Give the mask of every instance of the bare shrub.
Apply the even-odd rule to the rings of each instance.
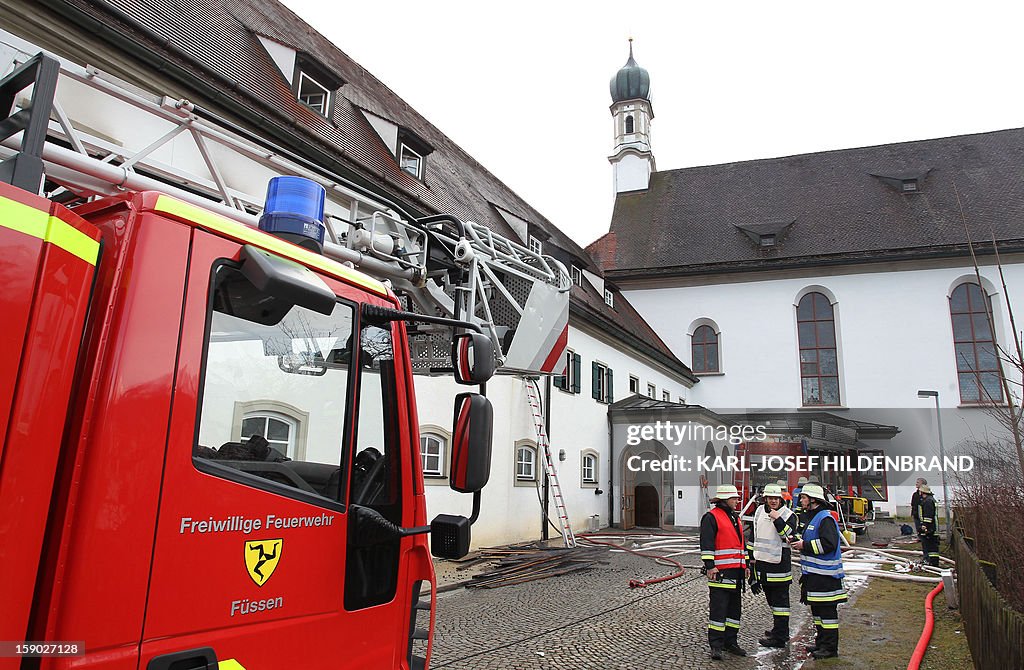
[[[979,559],[996,564],[996,588],[1014,609],[1024,612],[1024,571],[1020,570],[1024,562],[1024,478],[1015,458],[1013,437],[1004,440],[994,439],[964,443],[964,452],[974,458],[975,464],[973,471],[958,473],[953,501],[957,511],[957,518],[966,536],[973,539],[975,552]]]

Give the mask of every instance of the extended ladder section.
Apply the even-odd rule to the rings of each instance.
[[[131,191],[156,190],[249,225],[257,226],[268,179],[278,175],[298,175],[320,183],[327,191],[324,254],[389,283],[409,309],[430,315],[472,321],[482,327],[494,344],[498,367],[505,372],[551,372],[560,363],[566,342],[570,277],[562,263],[499,235],[484,226],[445,215],[414,218],[393,201],[276,146],[183,99],[155,95],[96,70],[41,53],[36,46],[0,30],[0,72],[9,72],[0,85],[0,175],[0,179],[72,207],[91,198]],[[419,326],[409,333],[414,366],[419,373],[449,369],[450,333],[440,326]]]
[[[550,446],[545,427],[543,408],[541,404],[539,387],[536,378],[528,377],[523,380],[528,406],[530,407],[539,446],[542,450],[545,470],[555,504],[559,527],[566,547],[576,547],[577,545],[561,490],[557,474],[552,457]]]

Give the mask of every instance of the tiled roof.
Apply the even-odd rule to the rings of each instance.
[[[50,8],[74,8],[116,32],[120,38],[113,48],[123,48],[126,40],[142,45],[168,63],[187,71],[197,93],[212,89],[219,95],[213,106],[253,109],[274,123],[294,131],[302,141],[287,148],[300,153],[309,146],[324,150],[353,170],[425,213],[444,213],[482,224],[511,239],[519,238],[495,207],[500,208],[528,222],[531,230],[544,240],[544,250],[567,265],[577,264],[598,274],[602,273],[590,255],[359,64],[279,2],[271,0],[45,0]],[[260,42],[259,35],[277,41],[310,58],[345,83],[335,96],[329,120],[297,101],[287,81]],[[671,353],[623,297],[616,296],[616,310],[608,309],[602,300],[575,289],[571,295],[574,312],[599,315],[601,326],[616,333],[641,334],[637,342],[683,375],[690,371]],[[383,117],[415,134],[433,148],[427,159],[422,182],[399,168],[394,156],[368,122],[361,109]],[[211,104],[198,96],[193,103]]]
[[[657,172],[646,191],[618,195],[609,233],[587,248],[613,278],[767,269],[824,263],[878,260],[965,253],[965,218],[973,241],[991,249],[992,234],[1009,249],[1024,246],[1024,183],[1020,171],[1024,161],[1024,128],[978,134]],[[780,228],[775,247],[759,248],[754,232]],[[901,180],[918,178],[915,192],[903,192]]]
[[[489,202],[501,207],[543,230],[549,242],[593,267],[587,253],[376,78],[282,4],[273,0],[62,0],[187,68],[196,79],[221,89],[225,96],[238,104],[254,106],[269,117],[302,133],[306,141],[327,148],[360,172],[385,183],[422,212],[441,212],[487,225],[501,234],[516,240],[515,232],[494,212]],[[335,99],[330,120],[299,103],[256,35],[266,36],[310,57],[345,82]],[[394,156],[365,119],[360,107],[412,131],[433,147],[422,182],[400,169]],[[144,30],[123,19],[122,13],[144,26]]]

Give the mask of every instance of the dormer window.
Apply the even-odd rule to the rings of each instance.
[[[604,296],[604,300],[606,304],[610,307],[614,308],[614,296],[611,290],[605,289]]]
[[[771,221],[733,224],[737,229],[743,233],[762,250],[772,250],[788,233],[795,220],[777,220]]]
[[[311,76],[303,72],[299,72],[298,96],[298,100],[318,113],[326,117],[329,111],[331,93],[329,89],[321,84]]]
[[[931,168],[922,168],[920,169],[913,169],[900,172],[873,172],[869,174],[897,192],[904,194],[923,192],[927,176],[931,172]]]
[[[254,33],[266,54],[290,89],[296,100],[324,117],[330,117],[334,92],[338,91],[345,83],[338,73],[327,66],[312,54],[298,50],[292,46],[262,34]]]
[[[399,169],[419,180],[424,181],[426,173],[426,163],[427,157],[434,149],[418,135],[409,128],[392,124],[391,127],[395,133],[393,137],[395,155]]]
[[[402,170],[419,179],[422,179],[423,157],[407,145],[402,143],[400,153],[400,166]]]
[[[576,265],[572,265],[570,271],[571,279],[573,284],[578,286],[582,286],[582,269]]]
[[[542,254],[542,246],[541,242],[537,237],[530,235],[528,241],[529,250],[534,253],[538,255]]]

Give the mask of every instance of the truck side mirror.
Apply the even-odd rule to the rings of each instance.
[[[460,384],[481,384],[486,382],[494,375],[495,369],[494,347],[491,341],[487,336],[480,333],[470,331],[455,335],[452,342],[452,364],[456,381]]]
[[[466,493],[475,493],[483,489],[489,478],[492,446],[493,416],[492,405],[486,397],[476,393],[462,393],[455,398],[454,425],[452,436],[452,454],[450,478],[450,487],[456,491]]]
[[[336,304],[336,296],[326,283],[311,270],[297,263],[250,245],[244,245],[240,255],[242,275],[258,290],[279,300],[306,308],[330,316]]]

